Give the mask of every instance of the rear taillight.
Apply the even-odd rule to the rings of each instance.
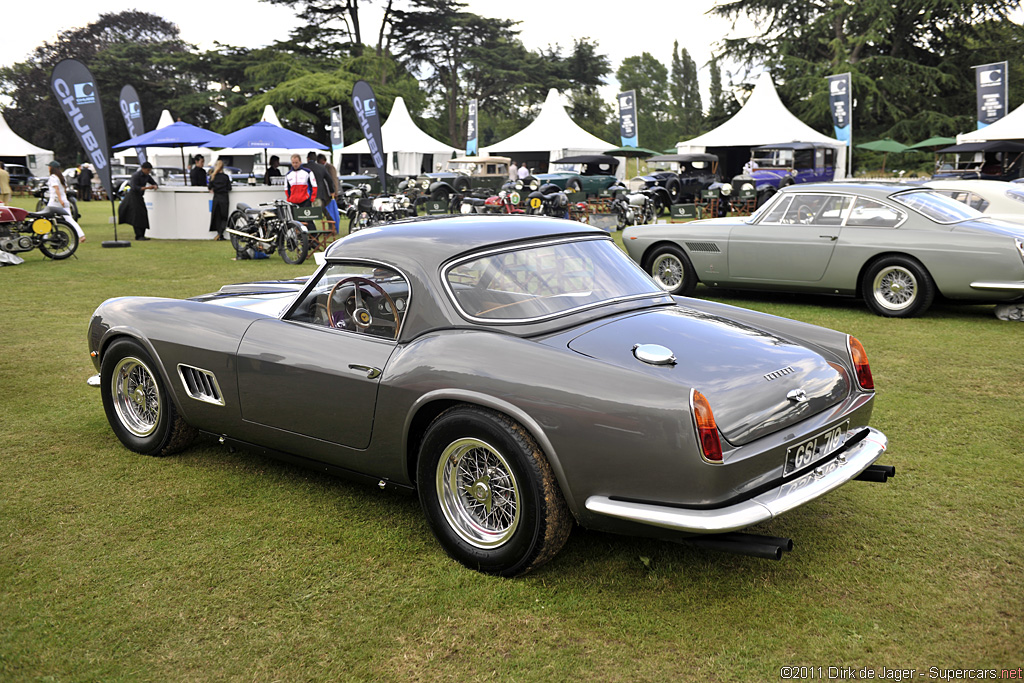
[[[716,464],[721,464],[723,460],[721,442],[714,416],[709,403],[705,396],[696,390],[691,390],[690,404],[697,431],[697,435],[703,459],[708,462]]]
[[[848,335],[848,344],[852,361],[855,369],[859,385],[866,390],[873,390],[874,386],[873,379],[867,355],[862,344],[854,337]]]

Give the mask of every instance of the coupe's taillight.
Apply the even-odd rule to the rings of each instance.
[[[691,390],[691,410],[693,415],[702,456],[708,463],[721,464],[723,460],[723,456],[721,442],[714,416],[709,403],[705,396],[696,390]]]
[[[851,357],[856,373],[859,385],[866,390],[873,390],[874,386],[873,379],[867,355],[862,344],[854,337],[848,335],[848,343]]]

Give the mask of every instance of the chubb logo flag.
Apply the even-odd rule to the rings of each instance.
[[[120,93],[119,103],[121,113],[127,129],[129,138],[133,138],[145,132],[139,95],[132,85],[124,85]],[[135,147],[139,163],[145,163],[147,159],[146,150],[141,147]]]
[[[1002,118],[1006,115],[1007,95],[1007,61],[975,66],[977,99],[977,127],[980,129]]]
[[[108,196],[113,196],[109,160],[109,150],[104,122],[98,94],[94,85],[95,79],[87,67],[82,62],[72,59],[65,59],[58,63],[52,71],[50,81],[51,90],[65,114],[86,154],[93,165]]]
[[[835,135],[837,139],[848,144],[850,143],[852,130],[851,119],[851,108],[852,104],[851,91],[851,73],[846,73],[827,77],[829,84],[829,102],[833,120]]]
[[[634,147],[638,146],[637,113],[635,90],[631,90],[618,94],[617,98],[619,106],[620,122],[620,131],[621,145]]]
[[[365,138],[374,164],[377,169],[382,191],[387,192],[384,149],[381,134],[381,124],[372,87],[365,80],[358,80],[353,88],[352,100],[355,112]]]

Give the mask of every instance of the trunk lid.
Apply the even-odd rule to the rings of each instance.
[[[841,402],[849,391],[847,379],[818,353],[770,333],[728,319],[681,307],[654,310],[611,321],[573,338],[567,346],[575,352],[619,366],[677,382],[681,385],[680,398],[681,406],[688,400],[688,388],[695,388],[706,396],[712,407],[720,432],[732,444],[741,445],[794,424]],[[652,365],[637,359],[633,350],[636,344],[656,344],[670,349],[678,362],[674,365]],[[789,393],[801,389],[806,399],[798,401],[787,397]]]

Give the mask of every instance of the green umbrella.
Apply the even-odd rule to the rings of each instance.
[[[883,139],[855,145],[858,148],[874,151],[883,152],[883,157],[882,172],[884,174],[888,152],[899,153],[910,148],[906,145],[890,139]]]
[[[915,144],[909,146],[909,149],[914,149],[944,146],[956,144],[956,138],[937,136],[935,137],[931,137]]]

